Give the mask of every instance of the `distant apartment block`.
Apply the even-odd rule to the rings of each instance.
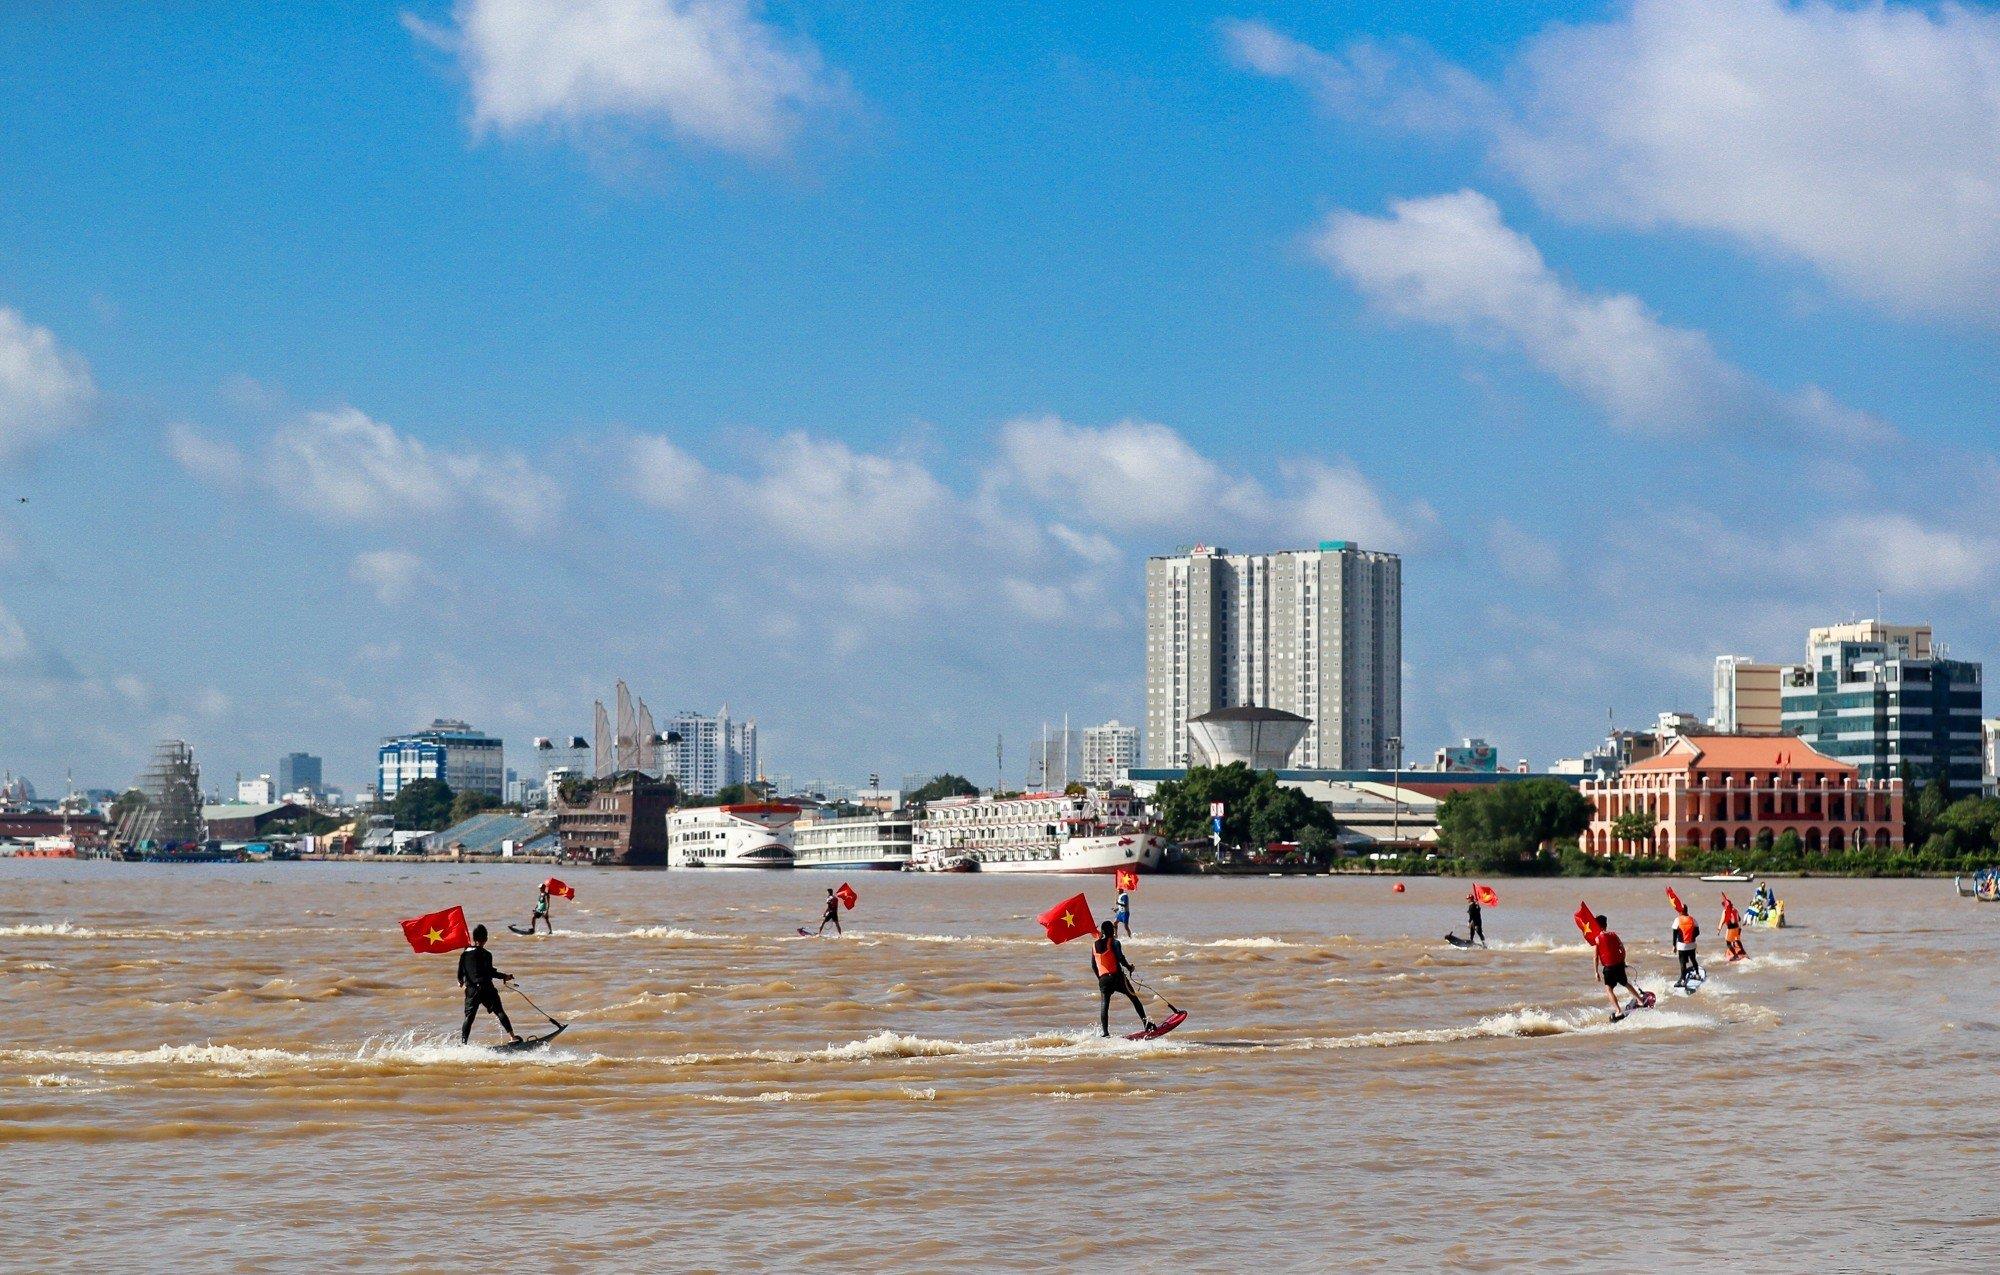
[[[1088,785],[1107,786],[1119,782],[1138,763],[1139,730],[1115,720],[1082,730],[1082,753],[1080,779]]]
[[[660,728],[669,741],[663,748],[664,772],[675,777],[684,793],[709,796],[732,784],[744,783],[759,777],[756,722],[732,720],[725,706],[715,717],[685,711],[666,720]]]
[[[271,775],[265,774],[252,779],[238,778],[236,786],[236,802],[258,805],[271,804],[278,800],[276,787]]]
[[[1782,690],[1783,666],[1775,663],[1761,663],[1744,656],[1724,655],[1715,661],[1711,727],[1725,733],[1778,733],[1782,728]]]
[[[278,795],[284,795],[308,789],[317,794],[324,791],[322,758],[302,752],[292,752],[280,757],[277,769]]]
[[[1147,562],[1145,762],[1150,767],[1178,767],[1190,761],[1189,720],[1220,709],[1253,706],[1295,713],[1310,723],[1291,764],[1303,768],[1360,769],[1392,767],[1401,725],[1401,626],[1400,559],[1396,554],[1364,550],[1347,541],[1322,541],[1317,549],[1244,556],[1200,545],[1187,554],[1155,557]]]
[[[442,779],[454,793],[477,792],[502,801],[506,793],[503,741],[474,730],[467,722],[453,719],[438,719],[425,729],[386,738],[378,750],[378,791],[383,801],[392,800],[404,785],[422,779]]]
[[[1948,659],[1934,648],[1930,626],[1894,626],[1870,620],[1810,630],[1806,662],[1785,667],[1782,690],[1782,725],[1822,753],[1856,766],[1864,779],[1898,779],[1906,767],[1917,784],[1941,779],[1954,794],[1979,792],[1983,782],[1982,669],[1978,663]]]

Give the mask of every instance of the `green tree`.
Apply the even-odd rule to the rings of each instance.
[[[131,788],[120,794],[111,804],[109,811],[110,820],[114,826],[131,813],[144,808],[147,803],[145,795],[139,788]]]
[[[1333,829],[1314,826],[1303,829],[1298,839],[1301,854],[1310,862],[1321,867],[1328,867],[1339,858],[1341,852],[1337,834]]]
[[[1162,782],[1154,799],[1163,831],[1170,837],[1186,841],[1204,836],[1210,831],[1210,807],[1213,802],[1225,803],[1222,842],[1231,845],[1266,845],[1275,842],[1300,840],[1306,830],[1316,828],[1331,833],[1335,824],[1329,812],[1298,789],[1279,786],[1273,773],[1253,771],[1240,762],[1221,767],[1192,766],[1182,780]]]
[[[470,818],[479,813],[499,806],[504,803],[488,794],[468,790],[459,793],[452,799],[449,818],[451,823],[455,824]]]
[[[1611,831],[1615,838],[1628,842],[1649,842],[1653,839],[1657,821],[1652,812],[1644,810],[1633,810],[1620,815],[1612,820]]]
[[[454,798],[451,788],[444,781],[432,779],[418,779],[402,786],[391,803],[390,811],[395,827],[400,830],[436,831],[449,825]]]
[[[905,795],[906,803],[924,802],[958,796],[976,796],[978,792],[977,786],[961,775],[944,773],[932,778],[912,793]]]
[[[1921,788],[1915,800],[1906,802],[1905,844],[1914,846],[1926,844],[1938,829],[1940,820],[1949,805],[1946,791],[1935,778]]]
[[[1556,778],[1498,782],[1460,790],[1448,796],[1439,809],[1440,838],[1445,847],[1479,871],[1501,871],[1517,869],[1555,843],[1575,840],[1591,823],[1592,805],[1573,787]]]

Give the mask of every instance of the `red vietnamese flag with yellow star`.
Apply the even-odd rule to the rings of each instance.
[[[470,936],[461,906],[454,906],[446,910],[402,921],[402,929],[413,950],[419,953],[443,953],[469,947]]]
[[[1085,895],[1080,893],[1072,898],[1056,905],[1038,917],[1051,942],[1061,944],[1075,938],[1095,934],[1097,929]]]
[[[1115,888],[1121,891],[1135,891],[1139,882],[1139,875],[1136,867],[1126,866],[1120,866],[1115,871]]]

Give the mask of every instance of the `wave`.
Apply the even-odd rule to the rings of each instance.
[[[300,932],[294,929],[262,929],[236,930],[212,928],[177,928],[155,927],[120,929],[99,929],[77,924],[67,919],[53,922],[25,923],[0,926],[0,937],[45,938],[65,938],[91,940],[138,940],[185,939],[228,936],[237,937],[263,937]]]
[[[0,1051],[0,1057],[24,1062],[105,1068],[144,1067],[220,1067],[248,1070],[265,1070],[280,1067],[308,1065],[314,1060],[312,1055],[276,1048],[249,1048],[225,1044],[162,1045],[147,1049],[102,1050],[12,1050]]]
[[[600,1062],[602,1057],[551,1046],[525,1051],[499,1052],[484,1045],[463,1043],[447,1033],[412,1030],[393,1037],[370,1037],[347,1060],[374,1065],[386,1064],[427,1066],[442,1064],[493,1066],[558,1066]]]
[[[1531,952],[1543,954],[1590,954],[1591,946],[1580,941],[1555,940],[1537,933],[1520,940],[1499,940],[1490,942],[1489,946],[1492,950]]]
[[[1144,948],[1158,947],[1240,949],[1268,949],[1304,947],[1308,945],[1268,936],[1232,937],[1210,940],[1194,940],[1171,936],[1147,936],[1126,937],[1120,941],[1124,946]]]
[[[1664,1007],[1634,1012],[1621,1022],[1612,1024],[1605,1013],[1590,1009],[1574,1009],[1560,1012],[1531,1007],[1480,1018],[1474,1024],[1453,1027],[1376,1032],[1347,1037],[1325,1038],[1313,1044],[1320,1048],[1368,1048],[1440,1043],[1486,1038],[1536,1038],[1576,1034],[1596,1034],[1615,1031],[1713,1027],[1715,1021],[1699,1015]]]

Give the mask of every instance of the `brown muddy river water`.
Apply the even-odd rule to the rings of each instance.
[[[1049,945],[1032,916],[1081,887],[1109,914],[1108,880],[861,875],[845,939],[803,939],[832,875],[564,871],[579,897],[556,901],[554,937],[516,938],[544,869],[297,864],[189,867],[18,861],[0,864],[0,1263],[12,1269],[848,1269],[1316,1270],[1364,1265],[1385,1269],[1993,1269],[2000,1264],[2000,1008],[1993,985],[2000,907],[1954,898],[1949,882],[1779,881],[1794,929],[1746,931],[1751,961],[1723,965],[1716,917],[1719,886],[1683,882],[1713,976],[1696,996],[1669,995],[1668,907],[1659,881],[1500,881],[1486,951],[1455,951],[1440,936],[1463,925],[1463,881],[1367,879],[1145,880],[1134,898],[1138,973],[1193,1016],[1158,1042],[1099,1041],[1086,944]],[[396,920],[456,904],[494,929],[497,964],[571,1029],[547,1051],[505,1057],[475,1047],[500,1035],[484,1017],[462,1049],[454,957],[412,954]],[[1660,1005],[1615,1026],[1570,917],[1580,897],[1610,916]],[[542,1021],[510,995],[523,1030]],[[1136,1025],[1121,1000],[1113,1030]]]

